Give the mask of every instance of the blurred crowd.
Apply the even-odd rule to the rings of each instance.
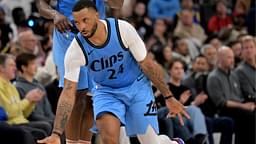
[[[187,144],[214,144],[213,133],[217,132],[221,133],[220,144],[231,144],[233,139],[236,144],[255,144],[256,76],[256,4],[254,0],[138,0],[125,0],[122,10],[106,9],[109,16],[126,20],[132,24],[144,41],[150,57],[161,66],[165,75],[165,79],[174,95],[186,108],[191,117],[190,121],[185,119],[185,125],[181,126],[176,118],[166,118],[167,111],[164,99],[156,88],[152,86],[156,96],[156,103],[159,110],[158,114],[159,118],[160,132],[171,137],[180,137],[185,140]],[[52,21],[40,17],[34,0],[0,0],[0,129],[0,136],[12,135],[28,144],[35,143],[34,139],[40,139],[50,134],[59,95],[58,78],[52,55],[52,33],[54,26]],[[6,101],[8,96],[12,96],[12,101]],[[53,8],[57,0],[51,0]]]

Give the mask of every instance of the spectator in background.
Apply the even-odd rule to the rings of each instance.
[[[219,115],[224,116],[228,116],[233,118],[235,122],[235,135],[236,133],[235,142],[237,144],[247,143],[250,144],[255,143],[255,108],[256,106],[254,102],[245,102],[245,99],[241,92],[241,87],[237,76],[232,70],[234,63],[234,56],[233,52],[230,48],[226,47],[221,47],[218,52],[218,59],[217,68],[210,73],[207,80],[207,89],[209,96],[212,100],[214,104],[217,108],[219,112]]]
[[[243,59],[242,63],[240,63],[236,69],[237,76],[238,76],[241,87],[242,94],[245,96],[246,101],[256,102],[256,76],[256,43],[252,36],[247,36],[243,38],[242,43],[242,55]]]
[[[149,50],[154,53],[155,57],[155,59],[158,63],[162,63],[163,59],[163,57],[162,52],[164,47],[167,43],[166,32],[167,27],[166,23],[164,19],[157,19],[154,24],[153,30],[153,34],[151,35],[147,41],[147,46],[148,50]]]
[[[16,67],[14,57],[13,57],[9,55],[0,54],[0,105],[6,112],[8,117],[7,119],[7,123],[11,125],[13,125],[24,128],[25,130],[30,132],[34,137],[35,140],[40,139],[44,137],[49,135],[51,132],[51,127],[49,123],[41,121],[34,122],[30,121],[27,119],[33,110],[34,107],[37,102],[41,100],[43,96],[43,92],[42,91],[38,89],[34,89],[27,93],[24,99],[21,99],[19,94],[17,90],[13,84],[9,82],[15,78]]]
[[[18,37],[18,43],[20,47],[20,49],[18,53],[19,54],[24,53],[28,53],[36,55],[38,58],[38,62],[39,66],[43,65],[43,64],[45,60],[45,54],[42,49],[39,43],[38,39],[35,35],[32,30],[27,30],[22,32],[21,32]]]
[[[199,9],[195,7],[193,0],[181,0],[181,8],[184,9],[188,9],[192,10],[193,14],[193,22],[197,24],[200,24],[201,22],[201,18],[200,14]]]
[[[135,7],[133,11],[133,15],[129,18],[132,23],[134,23],[134,26],[141,37],[141,38],[145,40],[146,39],[148,38],[153,31],[152,29],[152,25],[153,25],[151,20],[148,17],[146,11],[146,5],[142,2],[137,2],[135,5]]]
[[[18,42],[20,45],[21,53],[26,52],[24,53],[38,54],[39,52],[38,44],[38,40],[36,36],[34,34],[32,30],[27,30],[22,32],[21,32],[18,37]]]
[[[174,36],[176,36],[182,38],[187,38],[191,39],[194,43],[199,45],[199,46],[204,42],[207,37],[204,31],[204,30],[199,24],[193,23],[193,14],[192,10],[188,9],[183,9],[180,14],[180,20],[179,20],[177,25],[174,31]]]
[[[203,29],[199,24],[193,23],[193,14],[192,10],[188,9],[183,9],[180,14],[180,18],[176,27],[174,30],[174,36],[181,38],[186,38],[187,40],[189,51],[191,58],[193,59],[197,56],[199,55],[199,50],[198,50],[207,37]]]
[[[9,125],[9,124],[5,122],[7,119],[7,115],[5,111],[1,106],[0,108],[0,132],[1,138],[0,142],[3,143],[8,143],[31,144],[35,144],[35,142],[33,138],[32,134],[25,130],[19,127]],[[9,138],[12,137],[12,139]]]
[[[232,49],[235,57],[235,63],[234,67],[238,67],[236,66],[241,62],[242,58],[241,51],[242,53],[242,47],[241,43],[237,40],[235,41],[231,41],[228,46]]]
[[[12,31],[13,29],[14,39],[12,40],[16,41],[18,38],[19,33],[21,32],[30,29],[27,27],[26,20],[27,18],[23,8],[21,7],[17,7],[13,9],[12,12],[12,18],[14,23],[12,24],[11,25]]]
[[[10,44],[9,51],[9,53],[15,56],[19,55],[21,53],[29,53],[39,55],[40,49],[39,51],[38,39],[34,34],[32,30],[28,29],[19,33],[17,40]]]
[[[209,68],[209,64],[205,56],[201,55],[199,55],[199,57],[198,55],[194,61],[193,60],[191,72],[187,75],[189,76],[185,78],[182,82],[182,84],[190,88],[192,95],[194,95],[194,96],[200,93],[196,87],[198,86],[196,86],[196,82],[195,80],[199,77],[203,75],[207,75],[208,73]],[[202,87],[201,90],[199,91],[202,91]]]
[[[216,48],[209,44],[204,45],[201,49],[201,52],[204,57],[205,55],[205,59],[206,58],[209,65],[209,71],[211,71],[215,68],[217,60],[217,52]]]
[[[46,121],[53,125],[54,115],[51,109],[51,106],[48,99],[46,95],[46,91],[43,86],[38,81],[34,79],[34,77],[37,71],[37,61],[36,63],[37,58],[35,55],[28,53],[21,53],[21,54],[17,56],[16,61],[17,67],[19,74],[17,78],[16,77],[15,85],[22,99],[26,96],[27,93],[33,89],[39,88],[42,92],[43,90],[44,95],[42,99],[37,103],[36,104],[35,108],[31,114],[30,113],[29,119],[32,121]]]
[[[177,136],[181,137],[182,139],[186,140],[186,143],[191,144],[191,143],[200,144],[206,144],[207,139],[206,134],[207,136],[207,131],[204,116],[199,108],[195,105],[190,105],[194,103],[199,103],[199,97],[196,98],[198,99],[194,99],[190,90],[181,83],[184,78],[184,71],[185,73],[184,65],[183,61],[179,59],[175,59],[170,63],[169,67],[169,71],[170,78],[168,84],[169,88],[173,93],[174,97],[178,100],[184,105],[187,106],[186,110],[189,114],[191,118],[190,120],[185,120],[185,127],[180,125],[179,124],[177,119],[175,117],[174,122],[174,126],[176,133],[177,131]],[[202,102],[205,100],[200,100]]]
[[[233,18],[234,28],[237,32],[238,34],[241,33],[246,33],[246,15],[248,11],[246,6],[245,2],[241,0],[237,0],[235,6],[235,7],[232,14]]]
[[[3,53],[7,52],[6,45],[9,43],[13,36],[13,32],[9,24],[9,23],[6,22],[5,17],[5,15],[6,17],[5,12],[2,6],[0,4],[0,28],[1,34],[0,39],[1,41],[0,52]]]
[[[195,7],[193,0],[181,0],[181,9],[187,9],[192,11],[193,19],[193,23],[198,24],[202,23],[201,22],[201,18],[199,8]],[[175,15],[174,20],[173,28],[176,27],[177,24],[180,18],[180,14],[182,13],[179,12]]]
[[[148,13],[150,18],[155,21],[157,19],[164,19],[170,22],[174,20],[173,19],[175,15],[180,9],[180,4],[179,0],[150,0],[148,4]]]
[[[188,77],[182,82],[185,86],[189,87],[191,91],[194,98],[193,105],[200,107],[200,108],[205,116],[206,120],[208,135],[209,142],[210,144],[214,144],[213,133],[216,132],[220,132],[221,134],[220,144],[232,144],[233,126],[234,128],[233,123],[234,123],[232,119],[227,117],[219,117],[221,116],[216,117],[217,111],[217,110],[212,101],[211,98],[209,98],[206,85],[209,69],[209,65],[206,58],[202,55],[199,55],[195,60],[193,63],[193,70],[189,77]]]
[[[227,8],[225,2],[222,0],[220,0],[216,2],[216,4],[215,11],[216,11],[214,16],[211,17],[208,23],[208,31],[212,33],[217,33],[224,29],[228,29],[232,28],[232,19],[227,13]]]
[[[168,46],[165,46],[162,53],[163,53],[163,60],[164,58],[163,63],[159,63],[162,65],[166,72],[168,71],[169,64],[171,63],[172,59],[172,48]]]
[[[211,45],[215,48],[216,48],[217,51],[222,45],[222,42],[219,38],[217,34],[212,34],[214,35],[211,35],[206,39],[204,43],[206,44],[210,44]]]
[[[177,59],[178,58],[183,60],[186,64],[186,65],[190,65],[192,60],[191,55],[190,57],[189,51],[187,39],[178,39],[176,42],[173,54],[172,53],[173,58]]]

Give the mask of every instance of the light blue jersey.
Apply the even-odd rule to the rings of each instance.
[[[58,73],[60,77],[59,80],[59,86],[62,87],[64,86],[64,59],[66,51],[76,34],[76,33],[68,31],[67,31],[63,33],[60,32],[56,29],[54,29],[53,36],[53,54],[54,62],[57,66]],[[76,29],[73,21],[72,10],[73,7],[78,0],[58,0],[56,7],[56,10],[62,14],[66,16],[73,25],[73,30]],[[82,67],[80,73],[78,85],[78,89],[80,90],[89,88],[90,80],[88,80],[88,72],[86,68],[87,67]],[[99,13],[101,18],[105,18],[105,11],[104,0],[94,0]]]
[[[96,46],[89,41],[85,38],[79,33],[76,38],[78,38],[82,45],[84,53],[87,58],[87,65],[90,71],[90,75],[97,84],[114,88],[118,88],[125,87],[132,84],[139,76],[143,74],[138,64],[132,55],[128,48],[125,48],[121,40],[119,29],[116,25],[117,25],[117,20],[113,19],[106,19],[108,31],[107,41],[101,46]]]
[[[125,125],[127,135],[132,136],[139,134],[144,134],[150,124],[158,134],[157,110],[150,82],[141,70],[138,63],[134,58],[128,48],[125,48],[122,42],[119,31],[118,23],[117,19],[110,18],[106,19],[108,31],[107,41],[101,46],[96,46],[90,42],[87,38],[83,37],[80,33],[75,37],[82,50],[86,59],[90,77],[91,77],[96,84],[93,94],[94,94],[93,98],[94,118],[95,120],[103,114],[106,113],[111,113],[119,119],[121,123]]]

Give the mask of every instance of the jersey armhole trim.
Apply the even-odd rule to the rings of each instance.
[[[77,40],[78,44],[80,47],[84,55],[86,61],[85,66],[89,65],[88,64],[88,57],[84,48],[81,41],[80,40],[76,34],[75,39]]]
[[[119,24],[117,19],[113,19],[115,20],[116,30],[118,39],[120,44],[122,48],[126,51],[129,49],[127,48],[126,48],[122,40],[120,32]]]

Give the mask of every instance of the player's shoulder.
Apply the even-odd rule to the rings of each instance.
[[[119,27],[131,27],[133,26],[129,23],[130,22],[124,19],[117,19],[117,20]]]

